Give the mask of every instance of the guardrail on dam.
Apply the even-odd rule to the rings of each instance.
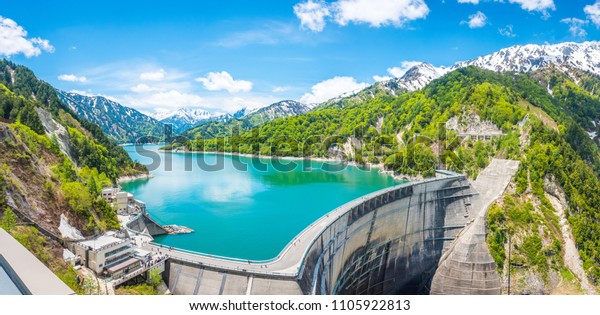
[[[173,249],[166,252],[169,256],[165,272],[165,279],[173,294],[372,294],[427,293],[441,256],[465,225],[475,217],[471,202],[478,194],[463,175],[447,173],[443,177],[408,183],[375,192],[352,201],[332,211],[313,223],[292,240],[276,258],[268,261],[251,261],[225,258]],[[150,249],[168,251],[157,244],[149,244]]]

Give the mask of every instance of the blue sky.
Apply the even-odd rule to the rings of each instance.
[[[5,1],[0,8],[0,55],[34,70],[38,76],[58,88],[106,96],[147,113],[160,109],[172,110],[183,106],[204,108],[212,112],[232,112],[245,106],[262,106],[284,99],[317,102],[375,82],[375,78],[398,76],[411,61],[423,61],[439,66],[447,66],[517,44],[539,44],[600,39],[600,3],[593,0],[381,0],[173,1]]]

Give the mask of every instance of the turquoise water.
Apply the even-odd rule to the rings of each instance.
[[[208,154],[158,153],[158,145],[144,145],[144,149],[150,152],[139,154],[134,146],[124,147],[133,159],[150,166],[154,178],[147,180],[139,180],[123,184],[123,189],[136,195],[136,199],[146,202],[148,213],[161,224],[174,224],[188,226],[196,231],[190,234],[161,236],[156,238],[156,242],[179,248],[216,255],[255,260],[274,258],[291,239],[311,223],[326,213],[343,204],[368,193],[398,184],[391,177],[379,174],[377,169],[367,170],[349,166],[339,171],[323,171],[323,162],[308,162],[305,172],[301,166],[287,172],[278,171],[269,159],[260,159],[268,168],[248,166],[247,171],[237,170],[233,164],[234,160],[248,164],[260,160],[247,157],[236,157]],[[213,166],[219,159],[224,162],[220,171],[203,171],[196,163],[199,159]]]

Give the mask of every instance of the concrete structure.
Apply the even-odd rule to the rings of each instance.
[[[146,206],[144,202],[133,199],[135,198],[133,194],[123,191],[121,191],[120,187],[108,187],[102,189],[102,196],[107,202],[115,207],[118,214],[122,215],[144,213],[146,212]]]
[[[102,189],[102,198],[115,207],[118,214],[122,215],[142,213],[146,213],[146,205],[143,201],[136,200],[134,195],[125,191],[121,191],[121,187],[108,187]]]
[[[129,209],[130,207],[134,202],[134,195],[130,193],[122,191],[121,191],[116,194],[117,213],[121,214],[128,213],[129,213]]]
[[[350,202],[332,211],[313,223],[291,241],[276,258],[266,261],[253,261],[234,259],[164,248],[156,244],[146,245],[147,250],[159,251],[170,256],[166,263],[165,278],[170,290],[175,294],[369,294],[428,293],[439,263],[445,252],[454,246],[454,241],[465,226],[474,221],[493,200],[503,192],[515,169],[511,167],[500,167],[513,162],[492,162],[492,168],[502,168],[496,172],[483,172],[480,176],[482,185],[471,185],[463,175],[444,172],[445,176],[420,182],[408,183],[376,192]],[[478,237],[476,250],[486,251],[485,238]],[[473,186],[486,191],[480,196]],[[476,252],[467,247],[467,253]],[[473,294],[482,292],[469,291]]]
[[[45,295],[72,295],[76,294],[55,275],[40,261],[24,247],[4,230],[0,228],[0,294],[6,294],[17,295],[22,294]]]
[[[495,125],[489,121],[482,121],[478,115],[474,113],[471,113],[459,119],[459,117],[455,116],[451,118],[446,122],[445,127],[448,130],[452,130],[456,132],[458,137],[462,138],[463,140],[486,141],[501,137],[505,134]]]
[[[133,250],[128,238],[117,238],[114,233],[107,232],[107,233],[96,238],[76,243],[73,247],[75,255],[79,256],[82,264],[99,274],[115,265],[119,264],[130,257]]]
[[[129,230],[130,234],[139,235],[143,235],[149,237],[151,240],[153,236],[163,235],[168,233],[162,226],[150,218],[150,217],[147,213],[143,212],[136,215],[131,220],[127,222],[125,226]]]
[[[493,160],[491,164],[481,173],[473,184],[474,188],[483,194],[479,198],[473,199],[474,221],[465,228],[442,257],[438,268],[432,281],[430,294],[449,294],[453,295],[460,294],[501,294],[502,290],[500,277],[497,271],[497,266],[487,247],[486,240],[486,217],[489,206],[500,197],[519,167],[518,161],[502,160]]]
[[[119,187],[108,187],[102,189],[102,196],[107,202],[112,204],[116,199],[117,193],[121,192]]]

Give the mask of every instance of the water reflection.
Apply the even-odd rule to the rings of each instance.
[[[323,162],[292,160],[301,166],[290,172],[277,172],[269,159],[261,158],[222,156],[203,154],[159,153],[157,145],[144,145],[145,149],[161,157],[160,167],[152,171],[154,178],[135,181],[123,184],[124,189],[135,194],[136,198],[145,202],[149,213],[161,223],[184,225],[194,229],[195,233],[184,235],[168,235],[156,239],[166,245],[218,255],[251,259],[268,259],[274,257],[294,236],[319,217],[342,204],[376,190],[391,186],[396,183],[391,177],[379,175],[376,170],[363,171],[351,166],[337,172],[326,172],[321,169]],[[222,170],[214,172],[203,171],[197,165],[198,159],[213,165],[220,159],[224,161]],[[139,155],[133,146],[125,148],[132,158],[144,164],[154,162],[151,158]],[[248,165],[247,171],[240,171],[233,161]]]

